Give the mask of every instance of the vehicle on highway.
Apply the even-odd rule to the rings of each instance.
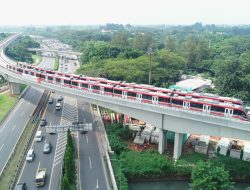
[[[26,183],[18,183],[16,186],[15,190],[26,190]]]
[[[52,146],[50,142],[44,144],[43,153],[45,153],[46,154],[51,152]]]
[[[41,119],[40,123],[40,127],[42,127],[46,126],[46,122],[47,124],[46,119]]]
[[[79,133],[83,134],[87,134],[87,132],[88,131],[84,130]]]
[[[34,137],[35,142],[41,142],[42,140],[42,131],[37,131],[35,135],[35,139]]]
[[[35,157],[34,150],[32,149],[30,149],[27,154],[26,159],[26,161],[31,161],[29,162],[33,161],[34,155]]]
[[[39,168],[37,172],[35,180],[37,188],[38,187],[44,186],[45,182],[46,174],[46,168]]]
[[[58,101],[62,101],[63,99],[62,95],[61,97],[60,95],[57,100]]]
[[[57,102],[59,103],[56,103],[56,108],[54,109],[59,110],[61,109],[61,103]]]
[[[53,99],[54,98],[50,97],[48,102],[49,104],[53,104]]]

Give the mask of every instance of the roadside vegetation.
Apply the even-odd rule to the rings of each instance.
[[[22,36],[12,43],[7,47],[5,52],[7,56],[8,56],[13,59],[17,61],[25,62],[29,63],[33,63],[33,60],[32,55],[36,54],[34,53],[36,52],[32,52],[28,51],[28,48],[39,48],[40,46],[40,44],[33,40],[31,37],[27,36]]]
[[[0,122],[2,122],[2,121],[9,112],[13,107],[17,101],[17,96],[14,96],[9,93],[11,92],[5,92],[7,93],[0,94]]]
[[[119,124],[108,124],[105,126],[108,134],[109,141],[111,148],[114,152],[111,156],[112,165],[114,169],[118,187],[122,186],[118,189],[127,190],[128,188],[127,181],[146,180],[173,179],[182,179],[191,180],[191,187],[194,189],[230,189],[233,185],[232,181],[237,180],[248,181],[250,178],[250,163],[240,160],[218,155],[218,157],[210,160],[207,156],[199,153],[187,153],[182,155],[180,159],[175,162],[172,158],[172,156],[164,155],[160,155],[157,151],[152,149],[136,151],[130,149],[127,142],[132,142],[132,134],[129,129]],[[203,172],[203,176],[199,172]],[[224,180],[224,183],[220,182]]]
[[[42,59],[42,57],[40,55],[36,54],[32,54],[33,64],[35,65],[39,65],[41,63]]]
[[[59,57],[57,54],[55,57],[54,66],[53,64],[53,69],[54,71],[58,71],[59,67]]]
[[[9,36],[11,35],[8,33],[0,33],[0,41],[1,41],[8,37]]]
[[[68,130],[67,135],[67,143],[65,152],[64,156],[64,160],[62,176],[61,181],[62,179],[61,185],[61,189],[64,190],[76,190],[76,176],[75,157],[75,147],[72,136],[71,135],[70,130]]]

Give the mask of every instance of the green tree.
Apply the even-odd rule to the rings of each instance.
[[[140,50],[147,51],[149,47],[152,47],[153,43],[153,39],[151,34],[147,33],[138,33],[134,36],[133,43],[133,47],[138,49]]]
[[[128,47],[128,32],[124,31],[120,31],[116,33],[115,33],[113,37],[112,38],[112,39],[111,43],[115,46],[123,49],[124,48]]]
[[[165,40],[165,44],[164,44],[166,49],[170,51],[175,52],[176,50],[176,43],[174,38],[172,37],[167,37]]]
[[[191,177],[192,183],[190,184],[193,190],[205,190],[203,189],[210,190],[228,190],[233,188],[233,184],[234,183],[230,182],[230,179],[228,171],[225,171],[224,166],[217,166],[215,165],[210,161],[207,162],[199,161],[196,166],[192,171],[192,175]]]

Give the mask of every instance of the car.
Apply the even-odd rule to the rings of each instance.
[[[26,190],[26,183],[18,183],[16,186],[15,190]]]
[[[57,101],[62,101],[63,99],[62,95],[61,97],[60,95],[57,99]]]
[[[50,97],[48,102],[49,104],[53,104],[53,98]]]
[[[46,126],[46,122],[47,124],[46,119],[41,119],[40,123],[40,127],[42,127]]]
[[[26,161],[32,162],[34,157],[35,156],[34,151],[33,149],[30,149],[27,154],[26,159]]]
[[[43,153],[46,154],[51,152],[52,146],[50,142],[44,144]]]
[[[56,103],[56,108],[55,109],[57,110],[61,110],[61,103],[57,102],[59,103]]]
[[[87,134],[87,131],[84,130],[79,133],[83,134]]]

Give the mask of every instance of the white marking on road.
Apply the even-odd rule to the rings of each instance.
[[[0,152],[4,146],[4,144],[3,144],[0,149]]]
[[[99,189],[98,179],[97,177],[97,181],[96,188]]]
[[[92,169],[91,158],[89,157],[90,169]]]
[[[36,174],[37,174],[40,167],[40,162],[39,162]]]
[[[86,134],[86,140],[88,144],[88,136]]]
[[[23,111],[21,115],[23,118],[24,113]]]
[[[53,168],[60,163],[62,162],[60,161],[58,162],[54,164],[53,163]]]
[[[12,127],[12,132],[13,132],[16,126],[15,124],[13,128]]]

